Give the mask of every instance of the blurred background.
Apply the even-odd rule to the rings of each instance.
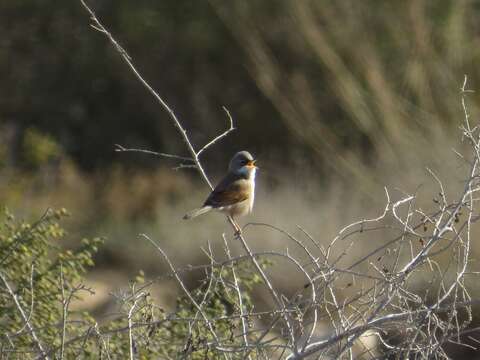
[[[135,65],[178,115],[197,149],[229,126],[222,105],[230,109],[237,130],[202,155],[203,164],[214,183],[222,176],[233,153],[244,148],[256,155],[260,167],[255,212],[240,222],[267,222],[298,234],[297,224],[308,230],[318,241],[328,243],[348,222],[381,214],[385,204],[384,185],[398,196],[417,192],[428,209],[438,189],[424,168],[432,168],[445,183],[450,196],[458,192],[465,169],[460,167],[452,148],[463,151],[459,126],[463,119],[460,90],[466,73],[470,89],[479,89],[480,69],[480,2],[464,0],[348,1],[266,1],[92,0],[88,2],[108,29],[132,57]],[[169,118],[134,77],[105,38],[90,28],[88,16],[78,1],[19,0],[0,2],[0,203],[25,219],[38,219],[48,207],[65,207],[72,214],[67,223],[69,246],[75,246],[81,237],[106,236],[106,241],[90,279],[109,290],[122,285],[142,268],[150,278],[162,273],[167,268],[138,233],[146,233],[163,245],[178,266],[206,262],[201,247],[210,241],[220,249],[222,231],[231,235],[231,230],[221,215],[209,215],[187,222],[180,220],[186,211],[201,204],[209,190],[193,169],[173,170],[179,163],[143,154],[114,152],[114,144],[188,156],[182,141]],[[246,231],[255,250],[285,249],[287,242],[267,229],[251,228]],[[471,93],[467,104],[474,120],[478,112],[479,93]],[[161,290],[167,304],[175,289],[168,286]],[[281,282],[287,293],[290,284]]]

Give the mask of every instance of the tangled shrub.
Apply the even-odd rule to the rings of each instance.
[[[250,292],[260,280],[248,263],[233,266],[233,262],[215,266],[209,265],[201,268],[207,272],[205,279],[198,288],[178,298],[175,311],[169,314],[156,305],[149,293],[152,282],[146,282],[142,272],[127,290],[115,295],[119,310],[112,319],[101,325],[88,313],[70,310],[72,299],[81,298],[83,292],[95,292],[82,284],[88,268],[94,265],[93,256],[102,242],[100,238],[84,239],[76,250],[62,249],[58,241],[67,235],[58,222],[68,214],[65,210],[47,212],[40,220],[32,224],[17,220],[5,209],[0,226],[0,357],[10,354],[24,358],[68,358],[80,356],[84,358],[124,358],[131,356],[147,359],[153,356],[171,357],[186,356],[193,359],[215,358],[220,350],[211,344],[219,342],[233,348],[242,346],[241,330],[244,319],[236,313],[240,310],[248,312],[253,310]]]

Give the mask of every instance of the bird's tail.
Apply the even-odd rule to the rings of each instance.
[[[212,206],[208,206],[208,205],[201,208],[195,209],[190,211],[183,216],[184,221],[185,220],[193,218],[208,212],[209,211],[213,209]]]

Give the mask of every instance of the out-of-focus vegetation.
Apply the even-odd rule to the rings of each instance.
[[[464,73],[474,88],[478,78],[478,6],[471,2],[442,0],[434,2],[412,0],[399,3],[375,1],[278,1],[270,3],[246,2],[136,1],[92,1],[100,16],[134,57],[140,68],[181,117],[199,146],[224,125],[224,116],[220,107],[225,104],[233,113],[238,129],[237,136],[210,157],[225,160],[240,146],[251,149],[268,159],[277,152],[291,161],[306,153],[323,173],[354,174],[364,178],[364,167],[386,162],[404,164],[404,148],[413,144],[438,143],[455,127],[459,106],[457,94]],[[87,26],[83,10],[77,2],[58,4],[30,0],[1,4],[2,43],[0,57],[2,76],[0,112],[9,146],[9,159],[18,165],[23,138],[32,126],[54,137],[70,156],[85,169],[110,167],[119,158],[112,151],[114,142],[176,152],[184,151],[164,113],[160,111],[124,67],[110,47]],[[136,156],[123,161],[137,165],[140,159]],[[143,157],[148,164],[157,166],[159,162]]]
[[[155,86],[181,119],[199,148],[227,125],[221,105],[228,107],[235,120],[236,132],[205,154],[206,169],[218,178],[232,153],[239,149],[248,149],[258,156],[261,169],[254,218],[291,229],[298,223],[319,238],[327,238],[352,219],[369,217],[383,208],[383,184],[413,193],[425,180],[425,165],[437,171],[442,180],[461,188],[450,162],[455,157],[450,148],[458,145],[454,133],[462,114],[458,91],[466,73],[471,89],[480,88],[479,5],[466,0],[348,1],[199,1],[97,0],[89,3],[130,54],[147,79]],[[155,235],[180,262],[195,262],[206,239],[220,240],[219,233],[229,230],[221,217],[210,216],[187,224],[180,220],[185,211],[200,204],[208,189],[198,186],[191,172],[172,171],[176,163],[140,154],[115,154],[114,143],[185,155],[184,146],[165,115],[130,74],[109,45],[88,26],[88,18],[78,2],[25,0],[0,2],[0,201],[21,217],[37,218],[49,207],[67,207],[74,215],[65,225],[78,236],[106,235],[108,241],[96,260],[99,265],[133,273],[142,268],[153,273],[165,269],[137,237],[139,231]],[[251,240],[260,249],[284,245],[275,237],[252,229]],[[469,110],[476,119],[478,94],[470,96]],[[423,197],[426,203],[435,196],[429,192]]]
[[[411,168],[411,160],[419,157],[428,161],[438,159],[438,150],[445,145],[452,129],[456,128],[459,108],[458,94],[463,74],[468,74],[473,85],[477,84],[480,53],[475,45],[478,41],[478,6],[469,1],[421,1],[385,2],[373,0],[360,2],[350,1],[284,1],[266,4],[250,1],[233,4],[213,1],[218,12],[246,53],[250,71],[259,88],[277,110],[279,119],[300,139],[327,173],[334,173],[342,178],[353,176],[362,188],[368,185],[379,185],[367,170],[374,168],[391,174]]]
[[[3,136],[12,150],[6,155],[15,164],[21,162],[20,148],[25,132],[33,126],[55,138],[68,155],[84,169],[92,170],[111,166],[119,158],[113,151],[113,144],[118,143],[183,153],[182,143],[173,136],[175,129],[166,121],[167,115],[160,111],[118,59],[114,51],[88,25],[88,17],[78,1],[71,1],[58,4],[52,1],[25,0],[1,2],[0,73],[3,82],[0,91],[0,118]],[[272,109],[248,76],[241,50],[208,3],[191,1],[121,1],[91,1],[92,5],[132,55],[141,70],[185,121],[198,144],[204,142],[225,125],[225,118],[221,106],[226,104],[238,121],[240,139],[226,148],[226,155],[217,157],[226,160],[239,145],[250,148],[255,144],[261,144],[265,130],[258,120],[268,121],[268,130],[284,138],[288,136],[276,120]],[[126,163],[158,166],[156,159],[129,157]]]

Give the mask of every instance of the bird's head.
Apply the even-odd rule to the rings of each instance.
[[[249,178],[253,175],[258,167],[255,165],[256,161],[250,153],[246,151],[240,151],[235,154],[231,160],[229,166],[229,171],[239,175],[245,176]]]

